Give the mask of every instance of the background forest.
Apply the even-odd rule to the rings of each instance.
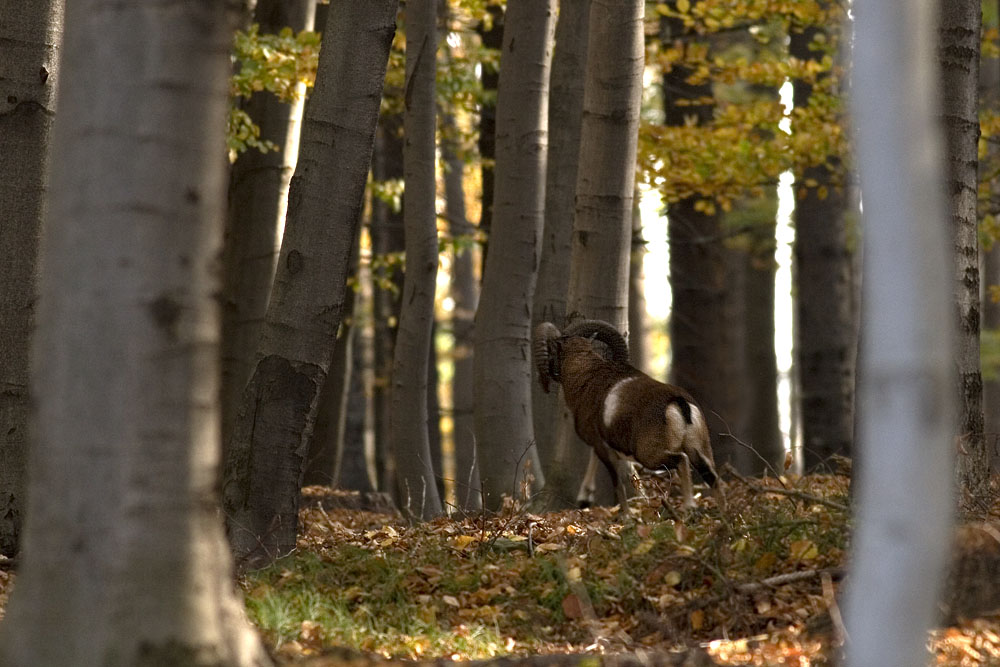
[[[897,563],[898,574],[934,582],[948,557],[951,508],[961,519],[947,595],[882,596],[909,620],[910,654],[882,637],[895,665],[921,654],[934,608],[945,613],[926,659],[945,664],[988,664],[1000,656],[996,593],[997,435],[1000,430],[1000,198],[996,192],[1000,155],[1000,4],[966,0],[919,1],[899,40],[909,89],[869,87],[857,60],[881,11],[835,0],[364,0],[259,0],[255,3],[124,3],[0,2],[0,439],[0,593],[15,591],[0,631],[0,664],[263,664],[280,661],[595,653],[667,664],[823,664],[838,659],[848,637],[838,607],[847,550]],[[640,474],[624,508],[590,448],[579,438],[561,390],[542,391],[531,336],[543,322],[562,330],[583,319],[600,319],[626,334],[633,367],[688,391],[704,412],[724,493],[700,494],[695,510],[683,505],[669,476]],[[920,314],[905,407],[879,363],[907,356],[908,334],[878,327],[896,301]],[[914,153],[881,172],[852,139],[874,136],[879,114],[911,132]],[[879,179],[891,172],[916,204],[894,238],[864,224],[884,211]],[[889,512],[920,504],[912,524],[871,513],[869,525],[907,528],[850,536],[856,498]],[[865,422],[885,400],[920,426],[911,433],[885,417],[886,436]],[[595,508],[579,510],[583,481],[597,464]],[[864,481],[897,464],[880,504]],[[899,281],[909,290],[883,296],[878,287]],[[909,266],[882,251],[912,249]],[[332,645],[365,652],[329,656]],[[869,650],[860,624],[854,646]]]

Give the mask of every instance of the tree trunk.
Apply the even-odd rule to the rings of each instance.
[[[575,0],[561,3],[555,35],[555,43],[550,81],[549,127],[550,132],[546,179],[544,225],[536,290],[533,301],[532,327],[545,320],[562,328],[566,323],[566,304],[572,254],[572,236],[580,147],[580,131],[582,120],[591,0]],[[558,391],[544,392],[538,382],[532,382],[533,428],[544,470],[553,471],[556,427],[564,407]]]
[[[500,77],[499,72],[491,67],[483,66],[481,70],[481,83],[485,101],[480,105],[479,134],[478,144],[481,162],[481,181],[482,191],[481,214],[479,227],[485,237],[482,245],[481,266],[484,275],[494,211],[496,140],[496,120],[497,106],[495,101]],[[489,18],[488,24],[480,24],[477,28],[483,47],[495,50],[501,50],[504,34],[504,11],[500,6],[491,4],[486,7]]]
[[[337,488],[367,492],[376,491],[376,478],[369,464],[369,451],[371,420],[372,413],[369,386],[366,379],[370,372],[370,359],[368,353],[370,342],[367,331],[356,321],[354,328],[353,344],[351,348],[352,359],[351,363],[352,369],[348,390],[343,438],[334,471],[333,482]],[[366,296],[367,306],[370,307],[370,298]],[[361,294],[356,294],[354,298],[360,298]],[[360,308],[367,308],[365,303]]]
[[[671,347],[670,382],[688,390],[702,407],[711,433],[716,464],[720,466],[727,462],[736,465],[742,454],[742,448],[730,438],[720,438],[718,434],[726,432],[726,409],[728,393],[736,381],[725,363],[725,338],[726,272],[721,221],[719,214],[696,209],[697,199],[690,197],[668,205],[669,270],[672,298],[669,328]],[[692,74],[687,68],[675,64],[664,78],[665,121],[667,125],[683,125],[690,117],[700,124],[709,123],[713,114],[713,104],[690,103],[712,97],[711,84],[691,85],[686,79]],[[686,39],[683,24],[673,18],[662,21],[664,44]]]
[[[947,210],[942,198],[942,161],[939,149],[940,126],[935,111],[939,99],[931,44],[936,3],[893,0],[859,0],[853,4],[856,17],[852,105],[865,220],[863,363],[860,409],[860,466],[856,466],[858,518],[844,617],[848,624],[847,665],[901,667],[927,663],[927,628],[935,621],[939,589],[951,544],[952,491],[950,485],[954,446],[954,312],[949,235],[941,223]]]
[[[636,188],[633,199],[628,307],[628,337],[631,365],[648,374],[651,370],[650,365],[652,358],[649,342],[649,321],[645,296],[644,258],[647,252],[646,240],[643,236],[643,227],[640,206],[640,193]]]
[[[280,243],[279,227],[285,220],[288,188],[297,156],[304,100],[289,105],[267,91],[260,91],[243,103],[243,108],[259,126],[262,140],[270,140],[279,147],[279,151],[266,153],[251,149],[241,154],[231,167],[228,212],[223,259],[222,400],[223,409],[222,430],[224,444],[228,441],[243,390],[250,375],[260,339]],[[297,31],[313,29],[316,7],[315,0],[258,0],[253,17],[262,34],[277,33],[286,26]]]
[[[592,0],[586,78],[572,242],[572,257],[567,302],[567,311],[610,323],[619,331],[627,331],[634,181],[644,58],[643,25],[644,3],[638,0]],[[576,433],[572,415],[563,408],[557,426],[553,462],[547,473],[546,502],[550,507],[573,506],[581,497],[578,492],[586,471],[585,462],[592,454]],[[614,502],[611,497],[590,498],[588,493],[588,501]]]
[[[942,79],[942,109],[948,165],[946,180],[956,262],[954,286],[959,318],[957,359],[959,382],[959,413],[958,434],[961,440],[957,474],[964,508],[979,511],[988,511],[990,457],[984,435],[983,390],[980,363],[980,294],[977,198],[978,141],[979,137],[978,96],[981,18],[981,2],[968,0],[944,0],[941,4],[939,39],[939,61]]]
[[[356,337],[357,292],[350,288],[345,291],[342,322],[337,337],[327,377],[320,394],[316,418],[303,477],[303,485],[337,485],[337,476],[346,428],[349,387],[354,373],[353,350]],[[351,263],[351,273],[356,277],[359,267],[359,248],[355,247]]]
[[[743,335],[744,381],[737,383],[735,390],[744,406],[743,420],[736,432],[751,449],[745,449],[743,457],[745,468],[754,475],[766,472],[773,474],[783,472],[784,448],[780,430],[777,391],[778,370],[775,349],[775,299],[777,191],[769,187],[757,201],[741,201],[736,210],[746,231],[741,245],[743,294],[743,320],[740,325]]]
[[[238,15],[233,4],[194,2],[114,4],[85,0],[68,5],[59,105],[61,112],[54,130],[51,193],[44,246],[34,365],[35,445],[31,463],[30,510],[17,586],[0,632],[0,665],[264,665],[270,662],[234,591],[232,565],[219,518],[216,493],[219,440],[217,265],[225,192],[224,125],[230,43]]]
[[[390,381],[401,303],[403,272],[397,263],[387,263],[387,259],[402,254],[405,248],[405,240],[402,210],[376,198],[373,202],[372,240],[373,262],[379,263],[372,268],[374,324],[374,386],[373,399],[375,456],[379,491],[395,493],[395,465],[390,451],[389,428],[391,403]],[[403,179],[403,157],[402,118],[398,115],[383,115],[380,119],[372,168],[374,181],[383,182]]]
[[[496,182],[490,247],[475,324],[474,374],[475,382],[475,431],[486,507],[499,509],[503,494],[520,496],[529,471],[540,482],[531,417],[531,384],[530,338],[532,298],[536,282],[537,261],[544,208],[544,183],[547,146],[548,85],[555,14],[555,0],[509,0],[505,21],[498,97],[496,137]]]
[[[435,197],[435,132],[436,6],[434,0],[409,0],[406,5],[406,74],[404,128],[404,167],[406,188],[404,194],[404,217],[406,248],[406,267],[403,290],[403,299],[393,365],[390,422],[390,444],[396,467],[396,481],[402,510],[414,518],[429,519],[442,513],[431,457],[428,430],[428,363],[433,323],[435,290],[438,262]]]
[[[299,491],[320,392],[327,375],[343,305],[352,249],[356,241],[389,50],[395,30],[396,1],[389,0],[361,3],[339,0],[331,6],[315,87],[306,112],[299,160],[290,188],[288,214],[274,286],[270,298],[263,335],[253,375],[243,395],[227,458],[224,497],[231,543],[241,565],[263,564],[290,551],[295,545]]]
[[[456,249],[451,262],[451,294],[454,304],[452,315],[453,352],[452,403],[452,436],[455,466],[455,489],[458,508],[464,511],[475,511],[482,507],[479,466],[476,456],[474,432],[473,369],[474,321],[478,298],[477,283],[474,268],[472,246]],[[474,230],[467,218],[464,196],[463,175],[464,162],[457,156],[452,132],[456,131],[453,117],[444,113],[442,120],[442,158],[445,165],[444,176],[446,215],[452,237],[456,239],[471,236]]]
[[[29,345],[32,336],[38,247],[46,184],[46,169],[49,138],[54,117],[59,45],[61,40],[63,5],[61,0],[41,0],[27,4],[8,2],[0,6],[0,43],[4,44],[4,56],[0,63],[0,136],[4,137],[0,160],[0,285],[0,553],[11,556],[17,552],[24,510],[24,489],[28,450],[29,393]]]
[[[808,168],[796,177],[794,269],[797,318],[796,363],[798,367],[803,462],[806,472],[830,471],[830,456],[852,456],[855,371],[857,339],[853,314],[853,258],[848,243],[846,189],[846,176],[840,161],[832,157],[828,164]],[[822,32],[816,28],[791,34],[790,54],[802,60],[820,60],[825,53],[810,50],[810,43]],[[794,106],[807,106],[813,87],[802,82],[794,82]]]

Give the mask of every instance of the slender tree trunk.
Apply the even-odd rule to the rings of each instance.
[[[428,361],[427,399],[428,422],[428,439],[433,475],[439,498],[444,506],[445,490],[443,436],[441,425],[442,407],[439,394],[440,377],[439,368],[439,357],[436,343],[438,331],[437,323],[432,319]]]
[[[0,135],[3,145],[0,155],[0,258],[0,364],[0,553],[11,556],[17,552],[24,511],[24,489],[28,450],[29,391],[29,344],[32,337],[38,246],[46,186],[46,163],[49,139],[54,118],[59,46],[62,29],[63,1],[43,0],[26,4],[8,0],[0,4],[0,40],[4,54],[0,61]]]
[[[978,104],[981,16],[981,2],[969,0],[942,0],[939,30],[939,60],[942,76],[942,109],[948,164],[946,179],[955,252],[955,291],[959,318],[957,359],[959,382],[959,434],[961,441],[958,463],[958,477],[964,508],[987,511],[990,458],[984,435],[983,394],[979,344],[980,328],[980,294],[977,198],[978,141],[979,137]]]
[[[483,280],[481,299],[475,322],[474,372],[475,382],[475,430],[486,507],[497,510],[504,494],[520,496],[528,472],[540,481],[531,417],[531,378],[530,345],[531,312],[544,207],[544,183],[547,146],[548,85],[555,18],[555,0],[509,0],[506,14],[498,97],[496,147],[496,181],[490,249]]]
[[[254,94],[242,107],[260,127],[261,139],[272,141],[279,147],[279,151],[266,153],[251,149],[240,155],[232,166],[223,261],[222,398],[223,410],[223,442],[227,443],[243,390],[250,375],[260,339],[280,243],[279,227],[285,220],[288,188],[297,156],[302,117],[303,101],[291,104],[280,101],[273,93],[262,91]],[[287,26],[297,31],[313,29],[316,7],[315,0],[257,0],[254,16],[262,34],[277,33]]]
[[[484,101],[480,107],[480,128],[478,144],[481,161],[482,200],[479,227],[485,238],[483,242],[481,258],[482,273],[485,274],[485,266],[494,212],[495,175],[496,143],[496,117],[497,109],[496,98],[500,76],[497,70],[484,66],[481,70],[481,83],[484,95]],[[477,28],[483,47],[499,51],[502,47],[504,32],[504,11],[499,5],[488,5],[487,10],[490,20]]]
[[[572,258],[567,303],[567,311],[610,323],[621,332],[627,330],[635,166],[644,61],[643,23],[644,3],[639,0],[592,0],[586,78],[572,242]],[[548,472],[545,501],[552,506],[574,505],[586,470],[585,462],[592,454],[576,434],[572,415],[563,408],[557,427],[553,463]],[[609,496],[599,501],[613,501]]]
[[[740,206],[748,226],[744,283],[745,306],[744,333],[746,381],[736,389],[744,398],[746,408],[745,419],[741,434],[754,451],[746,453],[747,468],[754,474],[783,471],[784,449],[780,430],[777,391],[778,370],[775,349],[775,255],[776,243],[777,191],[771,187],[759,201]]]
[[[369,470],[368,448],[371,410],[370,394],[366,379],[370,369],[366,367],[367,332],[360,325],[360,321],[356,321],[354,328],[353,344],[351,348],[352,359],[351,363],[352,369],[348,390],[343,438],[334,470],[333,482],[338,488],[368,492],[376,491],[376,478]],[[362,296],[356,293],[355,298]],[[356,317],[359,310],[356,306]]]
[[[351,378],[354,373],[353,351],[356,335],[357,293],[352,287],[345,291],[342,322],[337,337],[327,377],[320,394],[316,418],[305,467],[303,485],[337,485],[337,471],[343,446],[347,420],[346,416]],[[359,264],[359,248],[355,247],[351,265],[351,274],[357,276]]]
[[[374,352],[374,387],[373,396],[375,457],[379,491],[395,493],[395,465],[390,451],[389,428],[391,403],[389,387],[401,304],[403,273],[397,265],[386,265],[385,259],[404,252],[405,240],[402,210],[376,198],[373,202],[372,239],[373,260],[380,265],[373,268]],[[380,119],[372,168],[374,180],[383,182],[403,179],[403,158],[402,117],[398,115],[383,115]]]
[[[458,508],[464,511],[479,510],[482,505],[479,466],[476,456],[474,432],[473,372],[474,319],[477,306],[478,294],[472,247],[456,250],[451,263],[451,294],[454,304],[452,319],[453,346],[452,409],[452,436],[455,464],[455,485]],[[452,238],[472,236],[473,228],[467,219],[463,181],[464,162],[458,157],[453,139],[455,130],[454,119],[445,113],[442,118],[442,136],[441,149],[444,166],[444,178],[446,213]]]
[[[580,131],[582,120],[591,0],[574,0],[560,3],[550,81],[549,127],[550,133],[546,180],[544,225],[536,290],[533,299],[532,326],[547,320],[562,328],[566,323],[566,303],[570,274],[573,223],[580,149]],[[556,429],[561,413],[565,410],[558,391],[544,392],[538,382],[532,382],[533,428],[544,470],[553,471]]]
[[[390,443],[396,466],[396,481],[402,509],[414,518],[429,519],[442,513],[431,457],[428,430],[428,363],[433,323],[435,289],[438,263],[436,219],[435,138],[436,6],[434,0],[408,0],[406,7],[406,73],[404,131],[404,166],[406,187],[404,195],[404,218],[406,242],[406,263],[402,307],[393,364],[390,422]]]
[[[647,252],[646,240],[643,236],[643,227],[640,206],[640,193],[636,188],[633,199],[628,307],[628,339],[631,363],[635,367],[644,372],[649,373],[652,356],[649,343],[649,321],[645,296],[644,258]]]
[[[851,457],[854,425],[854,397],[856,350],[855,321],[853,315],[853,259],[848,243],[846,189],[846,175],[840,161],[832,157],[828,164],[809,168],[797,175],[795,213],[796,237],[794,250],[796,307],[798,319],[796,362],[799,368],[799,391],[804,467],[807,472],[830,469],[830,457],[834,455]],[[820,60],[824,54],[811,51],[810,44],[822,31],[811,29],[791,34],[790,55],[805,60]],[[797,108],[807,106],[813,87],[801,82],[794,82],[794,103]]]
[[[228,454],[224,497],[230,538],[238,560],[247,565],[267,562],[295,548],[299,489],[320,392],[327,375],[344,300],[351,253],[356,241],[390,44],[395,30],[396,1],[383,0],[361,3],[337,0],[331,6],[315,88],[306,111],[299,161],[290,187],[288,217],[255,370],[242,398]]]
[[[232,565],[218,514],[216,489],[219,440],[217,264],[225,191],[224,124],[230,44],[237,17],[234,4],[193,2],[114,4],[82,0],[69,5],[59,103],[61,112],[54,131],[53,165],[33,369],[35,417],[28,521],[17,585],[0,632],[0,665],[266,665],[270,660],[246,619],[233,583]]]
[[[737,446],[729,448],[729,462],[738,470],[748,474],[753,469],[751,465],[752,453],[738,442],[746,442],[749,419],[747,389],[742,385],[749,380],[747,327],[749,315],[748,311],[749,233],[738,233],[736,219],[746,212],[737,206],[734,210],[719,213],[720,226],[724,236],[722,252],[725,274],[724,282],[722,344],[717,353],[723,366],[735,381],[717,392],[716,412],[725,419],[725,434],[719,439],[728,446],[731,442]]]
[[[726,408],[728,392],[736,381],[725,363],[725,338],[726,272],[721,221],[717,213],[708,214],[697,209],[695,198],[685,198],[668,206],[669,267],[672,301],[669,329],[671,346],[670,382],[688,390],[703,408],[712,437],[716,463],[720,466],[727,462],[737,465],[743,450],[730,438],[720,438],[718,434],[726,432]],[[664,78],[665,120],[667,125],[682,125],[692,118],[701,125],[710,122],[714,105],[691,102],[712,97],[711,84],[691,85],[687,80],[691,73],[687,68],[675,64]],[[678,20],[666,19],[662,22],[664,44],[682,41],[686,37],[683,26]]]
[[[859,0],[853,4],[856,20],[852,100],[858,162],[864,196],[865,229],[863,358],[859,438],[861,466],[856,467],[858,517],[844,617],[848,624],[847,665],[856,666],[905,667],[927,663],[926,634],[937,614],[938,595],[951,543],[952,492],[950,485],[954,446],[954,314],[949,237],[940,221],[946,217],[936,105],[940,99],[931,49],[936,3],[889,0]]]

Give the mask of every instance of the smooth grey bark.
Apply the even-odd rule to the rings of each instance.
[[[474,511],[482,508],[479,466],[476,456],[474,432],[473,371],[474,320],[478,299],[478,285],[475,273],[473,251],[471,247],[456,250],[451,259],[451,278],[450,293],[454,303],[451,320],[453,341],[452,352],[453,367],[452,388],[452,437],[455,466],[455,491],[458,508],[464,511]],[[442,115],[442,130],[441,151],[444,168],[445,209],[450,232],[453,238],[469,237],[475,232],[467,217],[463,181],[464,162],[458,157],[454,140],[454,119],[447,113]]]
[[[25,476],[29,443],[29,346],[32,336],[36,290],[37,254],[46,188],[46,170],[49,139],[54,118],[59,46],[62,30],[63,0],[43,0],[27,4],[12,0],[1,0],[0,5],[0,40],[4,55],[0,60],[0,215],[0,386],[0,553],[11,556],[17,553],[24,512]]]
[[[328,372],[345,295],[351,252],[356,242],[390,45],[395,31],[396,1],[378,0],[363,3],[335,0],[331,5],[315,86],[306,109],[298,163],[290,186],[288,212],[276,274],[254,371],[244,392],[227,455],[224,496],[229,537],[240,566],[263,564],[295,548],[300,485],[321,389]]]
[[[547,133],[548,86],[555,15],[555,0],[509,0],[505,17],[498,96],[496,132],[496,179],[493,207],[493,221],[475,328],[474,365],[475,429],[485,507],[498,510],[504,494],[520,497],[529,472],[540,484],[542,472],[538,465],[531,418],[531,372],[530,336],[532,299],[535,286],[544,204]]]
[[[851,99],[856,127],[854,133],[864,203],[865,245],[861,370],[859,455],[862,465],[855,467],[858,511],[852,567],[844,609],[850,641],[847,645],[847,665],[907,666],[927,663],[926,633],[937,614],[937,601],[952,540],[951,527],[956,394],[954,361],[955,339],[951,238],[944,223],[948,218],[944,197],[943,155],[937,107],[940,98],[937,77],[940,71],[927,44],[932,43],[937,4],[927,0],[859,0],[853,4],[856,20]]]
[[[978,116],[981,15],[981,3],[968,0],[941,0],[938,33],[938,57],[942,80],[942,104],[940,109],[944,128],[947,170],[945,175],[949,200],[950,225],[955,253],[954,289],[958,313],[958,344],[956,359],[958,369],[959,411],[958,434],[960,441],[957,473],[963,508],[979,512],[989,510],[990,455],[984,433],[983,388],[980,360],[980,289],[978,219],[977,214],[979,120]]]
[[[533,298],[532,327],[545,320],[561,327],[566,325],[568,291],[572,253],[572,236],[580,147],[591,0],[568,0],[561,3],[557,22],[550,80],[549,127],[549,147],[546,177],[544,225],[536,290]],[[532,382],[533,427],[540,457],[546,471],[552,471],[554,460],[556,427],[564,408],[558,391],[544,392],[538,382]]]
[[[279,226],[285,219],[288,189],[297,156],[304,99],[292,104],[283,102],[270,92],[260,91],[243,103],[243,108],[259,126],[262,140],[270,140],[280,148],[266,154],[252,148],[241,154],[231,166],[229,200],[223,259],[223,297],[222,364],[223,442],[227,442],[243,390],[250,375],[260,339],[280,243]],[[254,13],[254,21],[259,24],[261,34],[274,34],[287,26],[297,31],[313,29],[316,0],[258,0]]]
[[[82,0],[68,4],[58,115],[54,128],[50,195],[43,243],[32,395],[35,408],[27,521],[17,583],[0,634],[0,665],[152,665],[257,666],[271,663],[247,619],[234,586],[232,566],[217,507],[217,469],[219,457],[218,261],[225,194],[224,123],[230,67],[228,49],[239,14],[236,3],[115,3]]]
[[[396,466],[396,483],[401,509],[413,518],[429,519],[442,514],[442,508],[431,459],[428,429],[428,364],[432,335],[438,256],[436,220],[435,137],[435,84],[437,36],[435,0],[408,0],[406,7],[406,79],[404,95],[404,217],[406,252],[403,298],[392,373],[389,442]]]
[[[390,381],[400,311],[403,275],[398,266],[388,266],[383,262],[380,267],[373,269],[374,353],[374,374],[373,397],[375,461],[379,490],[395,494],[395,466],[389,443],[389,430],[391,402]],[[384,115],[380,118],[372,167],[373,179],[378,181],[403,180],[403,164],[402,118],[398,115]],[[371,237],[373,253],[376,260],[403,253],[405,246],[404,226],[401,207],[397,210],[388,203],[377,198],[373,202],[373,214]]]
[[[835,455],[851,457],[853,448],[855,372],[857,341],[854,312],[853,254],[849,240],[846,171],[839,159],[832,156],[828,164],[808,168],[797,175],[794,219],[796,230],[794,257],[795,302],[797,321],[795,348],[799,383],[798,403],[801,420],[803,465],[806,472],[831,471],[830,458]],[[810,43],[824,31],[813,28],[791,34],[789,53],[803,60],[820,60],[826,53],[810,50]],[[797,80],[794,84],[794,106],[807,106],[813,87]]]
[[[643,20],[644,3],[639,0],[592,0],[584,98],[572,241],[572,255],[566,311],[610,323],[619,331],[627,331],[635,168],[644,63]],[[594,455],[577,435],[571,413],[564,408],[559,413],[552,461],[547,473],[546,504],[551,507],[574,506],[586,469],[586,459]],[[609,494],[598,501],[614,502],[613,495]]]
[[[647,242],[643,235],[643,228],[640,204],[640,194],[637,188],[633,196],[629,282],[628,311],[628,323],[630,362],[634,367],[648,374],[652,357],[649,341],[649,332],[650,328],[645,295],[645,283],[644,258],[647,252],[646,246]]]

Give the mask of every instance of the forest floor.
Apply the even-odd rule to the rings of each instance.
[[[776,479],[729,479],[723,508],[710,496],[699,498],[697,509],[685,513],[660,479],[643,479],[643,496],[632,500],[626,511],[615,507],[533,514],[512,503],[496,517],[472,516],[412,524],[393,514],[339,509],[338,492],[316,486],[306,490],[298,553],[241,580],[250,613],[279,660],[290,663],[334,664],[322,655],[393,658],[482,660],[499,657],[590,655],[595,665],[599,656],[640,656],[639,664],[744,665],[824,665],[838,662],[844,633],[837,604],[850,539],[848,477],[826,475]],[[954,571],[942,609],[953,620],[928,638],[928,665],[1000,665],[1000,613],[983,614],[983,609],[1000,610],[1000,531],[985,521],[966,524],[955,539],[966,584],[959,584]],[[976,617],[960,619],[964,609]]]
[[[392,658],[423,661],[511,659],[555,664],[716,665],[835,665],[844,640],[837,602],[850,538],[847,476],[809,476],[759,480],[733,478],[727,483],[724,508],[711,496],[698,498],[698,508],[685,513],[660,479],[643,479],[643,494],[623,510],[616,507],[533,514],[511,502],[499,515],[444,518],[412,524],[393,512],[361,510],[358,495],[315,486],[304,490],[298,551],[271,566],[239,578],[249,613],[279,664],[315,667],[346,664],[367,665]],[[988,511],[981,521],[965,523],[956,533],[956,563],[942,609],[951,620],[928,636],[928,665],[1000,665],[1000,512]],[[0,566],[0,616],[16,575]]]

